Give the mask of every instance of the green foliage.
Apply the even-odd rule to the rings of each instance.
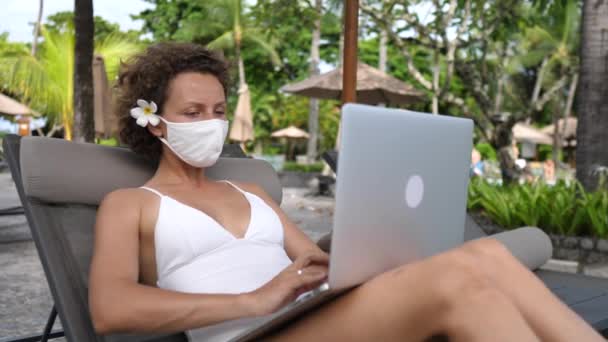
[[[94,41],[102,41],[113,35],[119,37],[120,39],[134,42],[139,40],[138,39],[140,32],[133,30],[126,32],[120,31],[120,26],[116,23],[112,23],[99,16],[94,16]],[[46,20],[45,27],[48,31],[57,34],[73,32],[73,23],[74,15],[73,11],[62,11],[48,16]]]
[[[8,86],[8,80],[9,80],[12,67],[19,59],[29,55],[30,52],[27,45],[23,43],[14,43],[8,41],[8,32],[0,33],[0,90],[7,90]]]
[[[590,230],[595,235],[599,237],[604,237],[608,236],[608,190],[604,187],[602,187],[598,190],[594,192],[586,192],[580,182],[577,186],[578,190],[581,195],[578,202],[582,212],[577,217],[577,224],[580,220],[581,224],[586,224]]]
[[[273,94],[253,88],[251,90],[252,110],[255,114],[253,118],[254,122],[254,131],[256,143],[262,143],[264,147],[278,143],[278,140],[270,136],[272,132],[293,125],[301,128],[306,129],[308,122],[309,99],[304,97],[279,94]],[[334,148],[339,122],[339,111],[334,101],[320,101],[320,118],[319,123],[321,139],[320,140],[320,151]],[[234,108],[236,104],[236,98],[233,97],[229,103],[229,108]],[[248,146],[249,149],[253,149],[253,146]]]
[[[475,147],[479,152],[483,160],[491,160],[496,161],[497,159],[497,155],[495,150],[490,144],[486,143],[479,143],[475,145]]]
[[[283,167],[283,170],[286,171],[308,172],[320,172],[322,171],[324,166],[323,163],[303,164],[299,164],[295,162],[286,161]]]
[[[538,148],[538,160],[547,160],[552,159],[553,147],[552,145],[539,145]],[[558,160],[563,160],[563,151],[564,150],[560,149],[558,155]]]
[[[569,185],[563,182],[559,182],[554,186],[550,186],[540,183],[504,186],[492,185],[481,179],[477,178],[471,180],[468,191],[468,210],[481,211],[499,225],[507,229],[523,226],[536,226],[550,233],[565,235],[590,235],[602,238],[608,237],[608,191],[604,189],[593,192],[586,192],[580,184]]]
[[[97,140],[97,144],[105,146],[111,146],[116,147],[114,146],[119,146],[119,143],[117,139],[113,137],[112,137],[108,139],[99,139]]]
[[[47,116],[51,124],[66,125],[71,125],[73,112],[73,78],[74,56],[74,32],[69,30],[64,32],[50,32],[43,27],[42,31],[43,41],[40,45],[40,49],[36,57],[28,55],[13,60],[10,77],[8,77],[7,89],[12,93],[19,95],[21,100],[35,110]],[[95,53],[104,57],[109,80],[115,79],[120,60],[139,50],[139,45],[125,40],[116,35],[112,34],[102,41],[98,42],[95,47]]]
[[[188,0],[143,0],[153,5],[153,7],[145,10],[138,14],[130,16],[134,19],[138,19],[144,22],[142,29],[144,33],[150,33],[155,41],[184,40],[179,36],[178,32],[183,25],[185,20],[192,19],[198,19],[208,22],[207,18],[200,5],[196,2]]]

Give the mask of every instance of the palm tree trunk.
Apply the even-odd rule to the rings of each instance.
[[[566,105],[563,116],[563,123],[560,128],[560,131],[554,133],[559,133],[561,137],[566,138],[566,134],[568,126],[569,117],[571,116],[572,109],[576,92],[578,86],[579,76],[578,72],[575,72],[571,82],[568,94]],[[568,148],[568,153],[566,162],[571,163],[573,155],[572,149]],[[568,142],[567,139],[563,141]],[[566,145],[569,147],[571,145]]]
[[[387,72],[387,52],[388,38],[388,34],[386,30],[385,29],[381,29],[380,33],[379,42],[379,69],[383,72]]]
[[[337,62],[338,68],[340,65],[341,67],[343,63],[344,49],[344,34],[343,29],[340,34],[339,41],[338,61]],[[340,21],[343,22],[343,19]]]
[[[560,116],[558,111],[559,105],[554,104],[550,106],[552,114],[552,123],[555,129],[553,136],[552,145],[552,161],[557,169],[558,165],[559,154],[561,149],[560,148],[562,144],[562,137],[559,132],[559,120]]]
[[[75,8],[74,19],[75,35],[74,96],[74,140],[82,142],[93,142],[95,137],[94,120],[94,107],[93,74],[92,70],[93,56],[94,25],[93,16],[93,5],[92,0],[75,0]]]
[[[548,63],[548,59],[549,58],[545,57],[542,62],[537,75],[535,85],[533,91],[531,102],[531,110],[535,110],[532,108],[535,108],[539,98],[543,80],[544,78],[544,74],[546,67]]]
[[[608,42],[605,37],[605,15],[608,11],[608,2],[591,0],[584,0],[583,6],[581,47],[580,91],[577,100],[578,125],[577,130],[577,148],[576,152],[577,166],[577,178],[588,191],[596,188],[598,184],[598,178],[592,173],[598,165],[608,166],[608,133],[608,87],[604,84],[608,78]]]
[[[439,84],[440,71],[439,58],[439,51],[435,48],[433,59],[433,82],[432,86],[433,90],[432,103],[432,113],[436,115],[439,113],[439,91],[440,93]]]
[[[38,38],[40,34],[40,30],[41,22],[43,11],[43,0],[39,0],[39,8],[37,20],[35,25],[34,34],[31,51],[31,55],[35,57],[37,49]]]
[[[234,35],[235,49],[235,53],[238,65],[239,81],[239,89],[246,85],[246,80],[244,64],[242,57],[241,49],[242,39],[242,27],[240,26],[240,22],[236,21],[233,28]],[[237,19],[238,17],[238,10],[237,12]]]
[[[319,126],[319,100],[311,97],[309,104],[309,109],[308,128],[310,137],[309,137],[307,149],[307,158],[309,163],[311,163],[317,158],[317,146]],[[319,70],[320,54],[319,49],[321,33],[322,0],[315,0],[315,8],[317,17],[315,20],[312,35],[310,72],[310,76],[319,75]]]
[[[235,44],[235,52],[238,63],[239,83],[239,88],[243,87],[246,83],[245,71],[244,67],[244,63],[241,52],[241,48],[240,41]]]

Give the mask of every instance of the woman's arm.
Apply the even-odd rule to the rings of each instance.
[[[138,283],[139,271],[139,228],[141,216],[140,195],[136,190],[118,190],[106,196],[99,208],[95,230],[95,241],[89,281],[89,296],[90,312],[95,330],[101,334],[120,332],[173,332],[205,326],[223,321],[257,315],[255,303],[249,295],[211,295],[179,293],[144,285]]]
[[[245,190],[254,194],[261,198],[277,213],[284,228],[284,242],[286,251],[291,260],[295,260],[307,253],[312,252],[327,255],[311,239],[298,228],[296,224],[291,221],[275,201],[259,186],[253,183],[242,183],[238,182],[237,185]]]

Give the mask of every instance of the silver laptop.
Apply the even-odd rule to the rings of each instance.
[[[467,191],[472,143],[473,122],[467,119],[347,103],[342,110],[341,145],[337,170],[336,199],[328,281],[320,287],[301,296],[295,301],[250,329],[236,340],[243,341],[253,339],[283,324],[343,292],[395,267],[439,253],[463,243],[465,222]]]

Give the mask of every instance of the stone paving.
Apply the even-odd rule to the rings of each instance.
[[[38,333],[42,331],[52,305],[52,300],[40,262],[25,219],[22,214],[12,216],[0,216],[0,341],[7,337]],[[282,206],[288,216],[314,240],[317,240],[331,229],[334,203],[333,198],[310,195],[307,189],[297,188],[285,188]],[[0,209],[20,204],[10,176],[5,172],[0,174]],[[549,269],[567,272],[575,272],[577,263],[552,260],[543,267]],[[594,265],[586,268],[585,273],[596,276],[608,277],[608,265]],[[60,327],[59,321],[54,328]]]

